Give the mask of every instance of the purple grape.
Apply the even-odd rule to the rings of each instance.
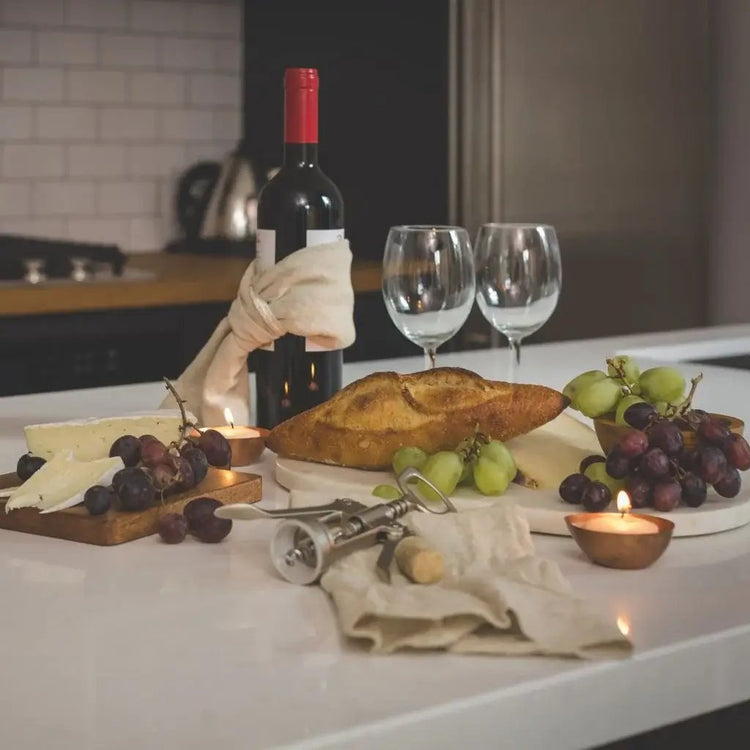
[[[725,498],[733,498],[738,494],[741,488],[741,477],[739,471],[733,467],[728,467],[723,477],[717,482],[713,484],[713,489],[721,496]]]
[[[623,415],[624,421],[632,427],[642,430],[646,428],[654,419],[658,418],[658,412],[655,407],[650,404],[644,402],[640,402],[632,405],[626,409]]]
[[[585,489],[582,495],[581,501],[586,511],[593,512],[600,512],[607,508],[611,501],[612,497],[610,489],[603,483],[596,481],[591,481]]]
[[[176,479],[176,488],[181,491],[191,489],[196,485],[194,471],[192,465],[184,456],[174,457],[173,462],[176,472],[175,481]]]
[[[698,428],[698,434],[705,442],[717,445],[721,445],[729,436],[730,432],[726,424],[714,417],[709,416],[701,422]]]
[[[175,485],[176,481],[176,468],[170,463],[161,463],[154,466],[151,470],[151,480],[156,490],[162,492]]]
[[[567,503],[576,504],[581,504],[583,492],[590,482],[589,478],[581,473],[574,473],[565,478],[560,485],[559,490],[560,497]]]
[[[668,475],[670,467],[669,460],[667,456],[661,448],[651,448],[643,456],[639,464],[639,470],[646,478],[657,479]]]
[[[680,501],[682,493],[682,488],[679,482],[670,476],[657,481],[654,485],[652,503],[655,510],[663,512],[669,512],[675,509],[678,505]]]
[[[230,445],[225,436],[216,430],[208,429],[202,432],[198,440],[198,446],[206,456],[208,463],[212,466],[222,468],[228,468],[231,464],[232,453]]]
[[[116,439],[111,446],[109,454],[110,457],[119,456],[126,467],[130,467],[137,466],[141,458],[141,441],[136,437],[132,435],[125,435]]]
[[[595,455],[590,455],[581,460],[579,467],[579,471],[582,475],[588,467],[593,464],[601,462],[605,462],[605,456],[597,455],[593,454]]]
[[[606,468],[607,474],[613,478],[618,479],[622,479],[630,473],[631,465],[631,459],[627,456],[622,454],[617,445],[608,454],[606,461]]]
[[[649,447],[649,436],[643,430],[632,429],[625,433],[618,443],[618,447],[622,455],[632,458],[642,455]]]
[[[195,533],[195,531],[202,522],[205,516],[213,516],[214,510],[222,504],[214,498],[203,496],[194,499],[188,502],[183,509],[183,513],[187,520],[188,528],[191,533]]]
[[[115,496],[114,490],[110,487],[99,485],[95,485],[88,488],[84,494],[83,503],[90,515],[100,515],[106,513],[112,506]]]
[[[122,509],[128,511],[141,511],[151,507],[155,497],[156,491],[149,477],[142,471],[136,469],[136,473],[125,476],[120,483],[117,492]]]
[[[692,473],[688,473],[681,479],[682,495],[682,502],[689,507],[699,507],[706,500],[707,494],[707,487],[705,482],[699,477]]]
[[[695,464],[697,458],[697,454],[695,450],[685,448],[678,457],[679,466],[686,471],[691,472]]]
[[[126,467],[116,472],[113,477],[112,482],[112,486],[116,493],[119,492],[119,489],[123,481],[127,478],[131,476],[144,475],[144,471],[138,467]]]
[[[640,476],[629,477],[626,483],[626,490],[630,498],[631,504],[633,508],[644,508],[650,506],[652,499],[652,485],[650,481],[644,477]]]
[[[26,453],[21,456],[18,460],[16,468],[16,473],[21,481],[24,482],[43,466],[47,462],[43,458]]]
[[[228,535],[232,528],[233,523],[231,519],[225,519],[217,517],[213,513],[203,516],[192,532],[195,537],[204,542],[211,543],[218,543]]]
[[[708,484],[715,485],[723,477],[726,472],[728,467],[727,460],[722,450],[718,447],[714,445],[702,445],[697,452],[694,468],[694,472],[699,476]]]
[[[167,446],[157,439],[147,440],[141,442],[141,461],[147,467],[152,468],[160,464],[168,463],[170,455]]]
[[[208,469],[208,462],[205,454],[201,449],[189,444],[181,450],[181,456],[191,464],[194,476],[194,486],[200,483],[206,477]]]
[[[660,448],[668,456],[673,457],[679,455],[684,446],[684,437],[681,430],[674,424],[667,420],[660,420],[652,425],[648,432],[648,439],[649,443],[652,448]]]
[[[750,469],[750,446],[747,441],[742,435],[736,434],[730,434],[721,446],[729,464],[739,470],[744,471]]]
[[[160,536],[165,543],[172,544],[176,544],[182,542],[186,537],[188,526],[187,521],[183,515],[178,513],[166,513],[159,518],[157,524],[157,529]]]

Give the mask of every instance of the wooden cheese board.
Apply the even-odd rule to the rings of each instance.
[[[52,513],[40,514],[37,509],[24,508],[5,513],[5,499],[0,499],[0,528],[96,545],[109,546],[119,544],[155,534],[159,515],[168,512],[180,512],[190,500],[200,496],[209,496],[223,503],[254,503],[261,499],[262,479],[259,475],[210,467],[207,475],[201,483],[191,490],[171,496],[147,511],[127,512],[113,509],[100,516],[91,516],[85,508],[78,506]],[[19,477],[14,473],[0,474],[0,490],[21,485]]]

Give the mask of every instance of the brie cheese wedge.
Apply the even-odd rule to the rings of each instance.
[[[112,443],[119,437],[129,434],[139,437],[144,434],[151,434],[166,444],[180,439],[182,423],[180,412],[176,409],[153,411],[113,417],[84,419],[58,423],[35,424],[24,427],[28,450],[31,454],[47,459],[51,458],[59,452],[69,450],[75,459],[86,461],[108,457]],[[196,422],[194,415],[187,413],[188,421]]]
[[[5,507],[6,512],[19,508],[32,507],[43,513],[49,513],[71,507],[82,501],[86,490],[95,484],[110,485],[115,472],[125,467],[120,457],[110,457],[89,461],[77,461],[71,451],[61,451],[55,455],[10,495]]]
[[[594,454],[602,455],[603,452],[594,431],[577,419],[564,412],[550,422],[528,433],[509,440],[506,444],[514,457],[517,467],[527,480],[531,480],[537,489],[557,489],[564,478],[579,471],[580,462],[584,457]]]

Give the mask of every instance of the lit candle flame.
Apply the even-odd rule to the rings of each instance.
[[[311,379],[314,380],[315,378],[315,363],[311,363]]]
[[[228,407],[224,409],[224,416],[226,423],[230,425],[230,427],[234,428],[234,419],[231,411]]]
[[[287,396],[288,396],[289,392],[289,386],[288,381],[284,381],[284,387],[283,385],[284,391],[284,395]]]
[[[627,618],[623,616],[618,616],[617,621],[617,626],[619,630],[623,636],[628,636],[630,633],[630,626],[629,622]]]
[[[619,513],[624,516],[624,514],[629,512],[632,507],[628,494],[622,489],[617,496],[617,508]]]

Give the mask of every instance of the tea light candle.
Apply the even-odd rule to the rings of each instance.
[[[631,505],[627,492],[619,491],[617,498],[618,513],[593,513],[588,517],[580,521],[575,525],[590,531],[623,534],[655,534],[659,532],[659,526],[654,522],[642,517],[630,515]]]
[[[232,413],[229,408],[224,408],[224,416],[228,424],[210,427],[223,435],[228,441],[232,450],[232,466],[242,466],[252,463],[258,458],[265,448],[265,437],[268,431],[248,426],[241,426],[235,425]]]

